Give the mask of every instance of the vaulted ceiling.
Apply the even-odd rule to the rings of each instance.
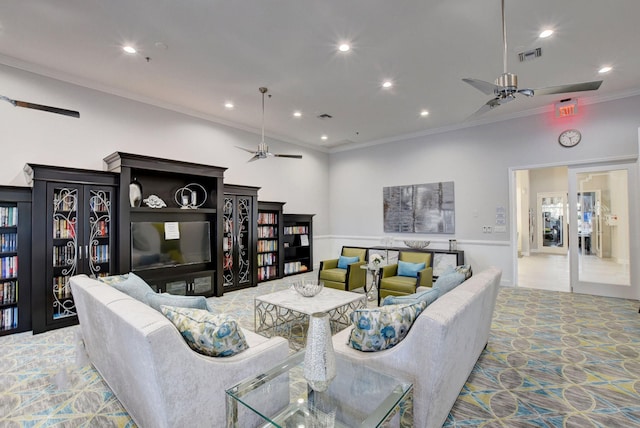
[[[514,101],[469,120],[474,112],[491,98],[460,80],[469,77],[492,82],[504,71],[500,0],[354,0],[350,1],[276,0],[231,1],[209,0],[1,0],[0,5],[0,63],[193,114],[218,122],[258,132],[261,125],[260,85],[270,88],[265,104],[266,134],[293,143],[329,150],[367,143],[379,142],[549,110],[561,99],[574,97],[581,105],[640,93],[640,32],[638,28],[640,0],[589,1],[581,0],[506,0],[507,70],[518,75],[520,88],[536,88],[596,80],[605,81],[597,91],[527,97],[520,95]],[[541,47],[542,57],[520,62],[518,53]],[[30,99],[25,101],[75,109],[52,99]],[[121,50],[125,44],[137,48],[137,54],[127,54]],[[547,27],[555,31],[550,38],[537,37]],[[597,73],[605,64],[614,68],[608,74]],[[338,51],[340,43],[351,44],[348,52]],[[21,94],[5,93],[1,94],[21,100]],[[390,88],[381,87],[384,80],[393,82]]]

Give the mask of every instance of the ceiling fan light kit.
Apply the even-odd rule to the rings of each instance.
[[[259,159],[264,159],[270,157],[279,157],[286,158],[301,159],[303,155],[295,155],[279,154],[271,153],[267,145],[264,140],[264,112],[265,114],[264,99],[265,93],[269,92],[267,87],[260,87],[259,91],[262,95],[262,117],[261,136],[261,140],[256,151],[244,148],[245,147],[235,146],[238,148],[253,154],[254,156],[247,161],[252,162]]]
[[[517,75],[507,72],[507,45],[505,11],[505,0],[501,0],[502,24],[503,50],[503,74],[496,79],[495,83],[491,83],[477,79],[467,78],[461,79],[466,83],[486,94],[495,97],[488,101],[470,117],[474,117],[479,115],[515,99],[517,94],[521,94],[531,98],[536,95],[544,95],[596,90],[600,87],[602,81],[596,81],[563,85],[556,86],[537,89],[518,89],[518,80]]]

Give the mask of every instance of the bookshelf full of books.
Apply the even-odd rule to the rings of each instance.
[[[313,214],[284,214],[283,242],[284,252],[284,276],[307,272],[313,270],[313,242],[312,238],[313,228]]]
[[[0,336],[30,330],[31,326],[30,315],[30,245],[31,193],[29,188],[0,186]]]
[[[284,202],[276,202],[258,201],[258,208],[257,235],[257,253],[258,275],[258,282],[266,281],[281,278],[282,266],[281,235],[282,237],[282,214]]]
[[[33,263],[39,267],[33,270],[32,317],[34,334],[77,323],[77,314],[69,279],[74,275],[85,274],[91,277],[105,276],[116,272],[113,263],[114,257],[116,232],[114,215],[117,198],[117,176],[111,173],[38,165],[24,170],[33,177],[33,211],[43,214],[33,224]]]

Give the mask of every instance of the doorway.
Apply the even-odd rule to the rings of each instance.
[[[638,249],[630,237],[637,236],[636,222],[631,221],[630,213],[637,212],[636,201],[631,195],[636,195],[637,173],[635,163],[604,165],[537,168],[513,171],[514,194],[512,211],[515,215],[517,257],[514,265],[516,286],[617,297],[633,297],[638,295],[638,284],[632,280],[638,277],[638,268],[630,263]]]

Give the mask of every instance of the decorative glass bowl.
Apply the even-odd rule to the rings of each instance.
[[[410,240],[403,240],[404,244],[408,247],[414,249],[424,249],[428,247],[430,243],[430,241]]]
[[[316,295],[321,292],[325,284],[322,282],[313,281],[305,280],[295,281],[293,284],[293,288],[301,295],[305,297],[312,297]]]

